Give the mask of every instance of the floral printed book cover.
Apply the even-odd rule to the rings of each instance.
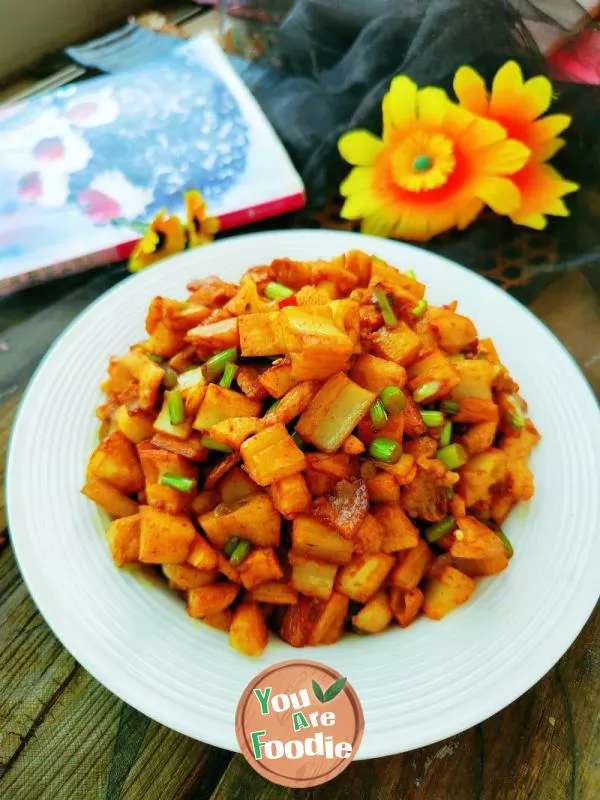
[[[304,187],[283,146],[257,104],[211,37],[201,35],[177,48],[172,55],[129,71],[70,85],[45,95],[0,108],[0,295],[27,285],[127,257],[139,235],[122,220],[145,224],[163,207],[172,213],[183,213],[182,191],[191,187],[201,190],[211,215],[218,217],[223,230],[299,208],[304,204]]]

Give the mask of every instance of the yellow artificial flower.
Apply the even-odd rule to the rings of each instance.
[[[166,216],[167,212],[163,208],[150,224],[142,238],[137,244],[129,259],[128,269],[132,272],[137,272],[142,270],[161,259],[184,250],[186,245],[186,231],[180,219],[175,216]]]
[[[544,229],[547,223],[546,214],[568,216],[569,212],[561,198],[579,188],[578,184],[565,180],[555,169],[541,165],[553,157],[566,142],[558,136],[570,125],[571,117],[564,114],[554,114],[543,116],[549,109],[552,101],[553,89],[551,82],[544,76],[537,76],[525,81],[520,67],[515,61],[509,61],[498,70],[489,93],[483,78],[472,67],[464,66],[457,70],[454,80],[454,90],[461,106],[475,114],[503,125],[508,137],[520,141],[531,150],[531,158],[520,173],[511,176],[523,196],[518,211],[508,214],[513,222],[537,229]]]
[[[341,194],[347,198],[340,215],[347,219],[362,219],[362,232],[378,235],[422,241],[453,227],[464,229],[475,219],[486,204],[499,213],[506,214],[516,211],[521,203],[519,190],[509,177],[522,168],[529,158],[530,150],[522,143],[509,139],[502,125],[481,118],[452,102],[442,89],[430,87],[419,90],[414,82],[405,75],[394,78],[383,102],[383,135],[381,139],[364,130],[351,131],[340,138],[339,149],[342,157],[355,167],[340,187]]]
[[[184,194],[185,199],[187,220],[187,227],[190,247],[194,247],[206,244],[212,241],[220,226],[218,218],[206,217],[206,204],[200,192],[196,190],[189,190]]]

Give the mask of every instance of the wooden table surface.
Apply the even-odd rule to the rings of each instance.
[[[600,799],[600,613],[597,609],[570,650],[540,682],[508,708],[462,734],[432,746],[397,756],[355,763],[329,784],[310,790],[286,790],[259,778],[240,756],[195,741],[159,725],[123,703],[93,679],[59,643],[33,604],[14,561],[0,488],[0,799],[5,800],[264,800],[343,800],[580,800]],[[123,268],[111,267],[0,300],[0,473],[3,469],[12,421],[26,384],[50,344],[88,303],[123,276]],[[559,336],[581,366],[597,394],[600,390],[600,322],[598,296],[582,272],[574,271],[551,283],[531,304],[532,310]],[[23,491],[27,491],[27,478],[23,475]]]

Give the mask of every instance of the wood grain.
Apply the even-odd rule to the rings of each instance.
[[[22,581],[8,542],[0,547],[0,798],[10,800],[228,800],[523,800],[596,800],[600,797],[600,612],[598,608],[570,650],[547,676],[515,703],[487,721],[447,741],[399,756],[354,763],[332,783],[309,790],[288,790],[268,783],[251,769],[242,758],[176,734],[150,720],[109,693],[84,671],[61,646],[37,611]],[[1,320],[0,351],[0,470],[3,474],[7,443],[18,402],[30,377],[52,341],[80,311],[123,274],[118,269],[74,280],[66,297],[52,289],[57,302],[47,307],[40,289],[29,304],[16,302]],[[553,329],[578,361],[596,391],[600,393],[600,318],[597,312],[598,297],[583,274],[575,271],[557,280],[534,301],[531,308]],[[0,483],[0,538],[6,526],[3,490]]]

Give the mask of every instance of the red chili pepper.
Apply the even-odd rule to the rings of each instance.
[[[297,306],[297,300],[295,295],[293,295],[280,301],[279,302],[279,307],[280,309],[288,306]]]

